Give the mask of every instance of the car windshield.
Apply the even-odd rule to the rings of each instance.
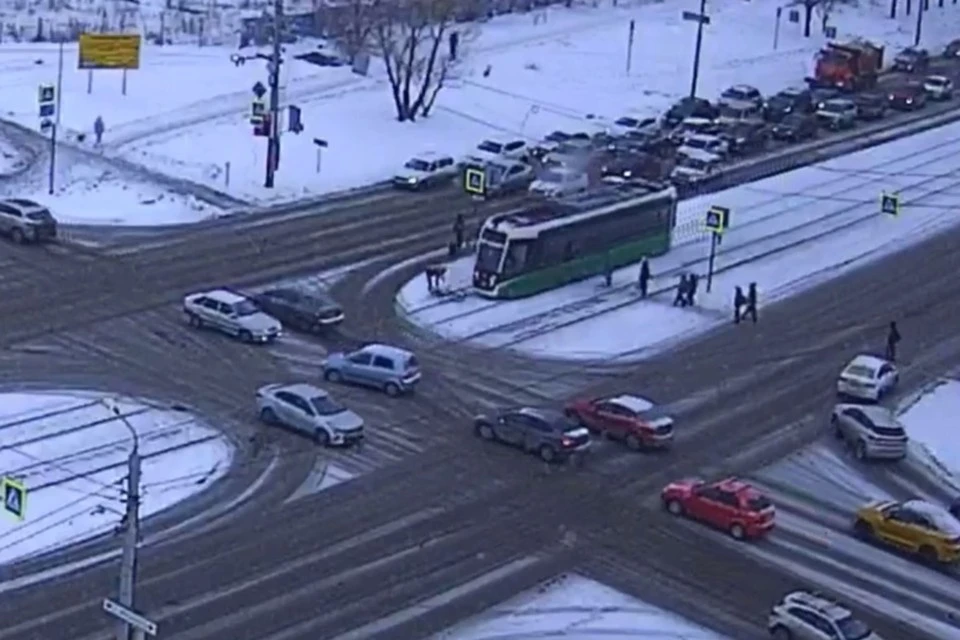
[[[686,146],[697,149],[706,149],[712,141],[708,139],[700,138],[691,138],[686,141]]]
[[[503,146],[502,144],[487,140],[478,145],[479,150],[491,153],[498,154],[502,152]]]
[[[503,247],[492,245],[487,243],[481,242],[478,248],[476,263],[476,269],[487,272],[498,272],[503,252]]]
[[[864,640],[872,633],[871,629],[864,623],[851,615],[836,621],[842,636],[845,640]]]
[[[639,121],[637,119],[629,117],[622,117],[615,121],[616,125],[628,127],[635,127],[639,125]]]
[[[733,87],[726,90],[722,95],[722,97],[733,100],[749,100],[751,97],[748,91],[738,88]]]
[[[50,218],[50,214],[45,211],[34,211],[26,214],[26,218],[30,220],[38,221],[45,220]]]
[[[234,313],[238,316],[248,316],[259,312],[259,309],[255,303],[251,300],[244,300],[235,304],[232,307]]]
[[[408,370],[415,369],[419,368],[419,364],[418,359],[414,356],[410,356],[406,362],[406,369]]]
[[[695,170],[705,170],[707,167],[707,163],[701,159],[697,158],[687,157],[682,160],[682,166]]]
[[[411,169],[417,171],[427,171],[430,165],[425,161],[418,159],[411,159],[404,165],[406,169]]]
[[[824,104],[823,109],[825,111],[835,113],[840,113],[845,111],[849,108],[845,103],[833,102],[828,102]]]
[[[764,496],[755,496],[750,498],[746,501],[746,505],[750,511],[755,512],[762,511],[772,506],[770,502]]]
[[[545,137],[545,140],[549,142],[561,142],[566,140],[570,138],[570,135],[562,131],[554,131]]]
[[[934,86],[941,86],[946,84],[946,80],[943,78],[935,77],[931,77],[926,80],[927,84]]]
[[[845,374],[852,376],[861,378],[872,379],[875,377],[875,371],[870,367],[863,365],[850,365],[846,370]]]
[[[328,416],[337,414],[346,411],[345,407],[341,405],[329,397],[327,396],[318,396],[311,399],[310,403],[319,416]]]

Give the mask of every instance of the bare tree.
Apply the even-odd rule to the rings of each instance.
[[[399,121],[414,121],[419,116],[428,114],[449,75],[451,60],[446,49],[457,7],[456,0],[382,0],[373,32],[376,46],[382,57]]]
[[[378,0],[342,0],[329,3],[317,11],[322,12],[327,35],[334,39],[351,64],[355,62],[357,56],[370,46],[379,8]]]

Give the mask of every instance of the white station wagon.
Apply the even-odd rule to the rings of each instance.
[[[869,355],[858,355],[849,362],[840,374],[837,383],[837,391],[839,395],[856,399],[875,402],[894,389],[899,381],[899,372],[893,363],[880,357]]]
[[[271,342],[280,336],[282,327],[279,321],[261,310],[253,300],[228,290],[220,289],[187,295],[183,301],[183,310],[191,326],[198,328],[211,328],[235,337],[245,342],[255,342],[260,343]]]

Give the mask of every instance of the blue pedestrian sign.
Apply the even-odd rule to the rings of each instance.
[[[8,513],[21,520],[25,517],[26,495],[26,487],[18,481],[12,478],[4,477],[2,481],[3,509]]]
[[[52,118],[55,114],[55,104],[40,104],[39,107],[39,114],[40,118],[45,119]]]
[[[881,193],[880,204],[881,213],[893,216],[898,216],[900,212],[900,198],[898,194],[893,194]]]
[[[706,228],[716,234],[721,234],[729,227],[730,221],[730,212],[729,208],[717,206],[712,206],[706,214],[705,223]]]
[[[48,120],[55,116],[56,108],[56,89],[54,85],[45,84],[39,86],[38,95],[38,114],[41,121]]]
[[[472,167],[467,167],[464,172],[464,189],[468,194],[483,196],[485,192],[486,173],[483,169]]]

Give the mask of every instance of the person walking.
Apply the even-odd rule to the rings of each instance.
[[[648,289],[650,277],[651,277],[649,264],[647,258],[643,257],[640,265],[638,282],[641,298],[646,298],[648,294]]]
[[[902,340],[895,321],[890,321],[889,326],[886,343],[885,358],[892,362],[896,361],[897,344]]]
[[[734,294],[734,324],[740,324],[742,311],[747,302],[747,300],[740,286],[736,286]]]
[[[689,282],[686,273],[682,273],[680,277],[673,306],[685,307],[687,302],[687,293],[689,286]]]
[[[465,220],[462,213],[458,213],[454,222],[453,228],[454,238],[454,242],[456,246],[456,250],[459,251],[463,248],[465,236]]]
[[[613,268],[609,253],[604,255],[604,283],[607,288],[611,288],[613,281]]]
[[[687,303],[688,306],[694,306],[698,287],[699,279],[696,273],[690,273],[688,280]]]
[[[755,282],[751,282],[748,287],[746,308],[743,314],[743,318],[749,316],[755,325],[757,322],[757,291]]]

